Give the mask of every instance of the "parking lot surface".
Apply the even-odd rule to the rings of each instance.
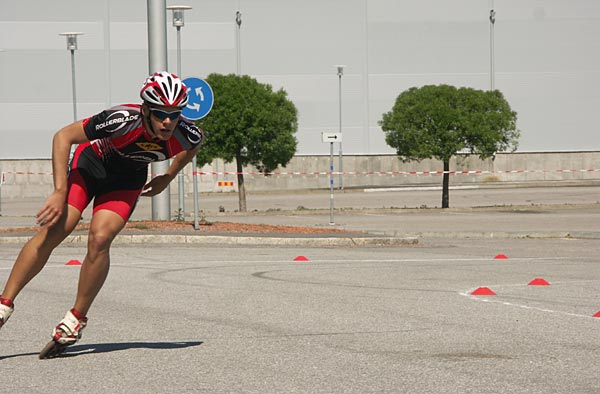
[[[0,330],[0,364],[6,373],[0,392],[55,393],[397,393],[599,393],[598,364],[600,317],[600,238],[597,187],[577,187],[455,191],[456,207],[446,210],[419,207],[419,201],[437,196],[437,192],[350,192],[342,194],[348,206],[335,212],[335,228],[363,232],[371,237],[415,237],[419,242],[391,246],[308,243],[300,237],[284,244],[277,233],[255,238],[260,242],[244,246],[234,243],[241,235],[232,233],[212,243],[187,244],[174,234],[155,234],[160,242],[120,241],[113,246],[109,278],[89,314],[90,320],[81,341],[56,360],[38,360],[37,355],[74,299],[79,268],[65,263],[85,256],[85,241],[66,243],[57,248],[43,271],[20,293],[12,319]],[[256,211],[246,213],[207,211],[208,219],[242,223],[330,227],[321,192],[298,195],[255,196]],[[22,201],[4,205],[0,229],[32,222],[32,207],[42,201]],[[4,283],[21,246],[20,242],[0,244],[0,281]],[[210,196],[214,204],[233,204],[231,196]],[[397,208],[399,201],[406,201],[407,208]],[[138,216],[143,220],[146,210],[142,206]],[[475,295],[483,287],[487,295]],[[269,209],[266,202],[281,207]],[[304,209],[295,208],[303,200]]]
[[[44,270],[18,298],[14,315],[0,333],[0,363],[10,376],[2,383],[4,392],[239,393],[598,393],[597,367],[600,320],[592,316],[600,310],[600,265],[597,240],[577,239],[437,239],[423,240],[418,246],[347,248],[243,247],[122,245],[114,248],[110,277],[90,313],[90,320],[82,340],[59,359],[39,361],[36,354],[50,338],[50,332],[73,301],[79,267],[64,265],[70,259],[82,259],[85,249],[75,245],[59,247]],[[19,247],[4,244],[0,253],[0,278],[5,279]],[[472,296],[473,290],[487,286],[496,296]],[[549,286],[528,286],[534,278],[544,278]],[[299,256],[305,256],[307,261],[293,261]],[[503,253],[507,259],[494,258]]]

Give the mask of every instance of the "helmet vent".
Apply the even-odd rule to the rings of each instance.
[[[183,83],[176,75],[166,72],[158,72],[147,78],[141,90],[140,95],[142,99],[150,104],[166,106],[184,107],[188,101],[187,87]]]

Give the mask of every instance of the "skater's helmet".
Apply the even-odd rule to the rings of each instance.
[[[187,88],[180,78],[176,75],[165,71],[157,72],[147,78],[144,83],[140,92],[140,96],[144,101],[150,105],[166,106],[171,107],[177,107],[182,108],[186,106],[188,102],[188,97]]]

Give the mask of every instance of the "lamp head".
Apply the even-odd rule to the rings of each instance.
[[[175,6],[169,6],[166,8],[173,11],[173,18],[172,22],[174,27],[183,27],[185,23],[184,18],[184,14],[185,10],[189,10],[193,8],[191,6],[177,5]]]
[[[82,35],[85,33],[79,32],[64,32],[58,34],[67,38],[67,50],[73,51],[78,49],[77,42],[77,37],[78,35]]]
[[[337,75],[341,77],[343,75],[343,71],[345,67],[348,67],[345,65],[335,65],[334,67],[338,68],[337,69]]]

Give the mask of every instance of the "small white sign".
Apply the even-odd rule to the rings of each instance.
[[[322,142],[327,143],[338,142],[342,142],[342,133],[338,133],[322,132]]]

